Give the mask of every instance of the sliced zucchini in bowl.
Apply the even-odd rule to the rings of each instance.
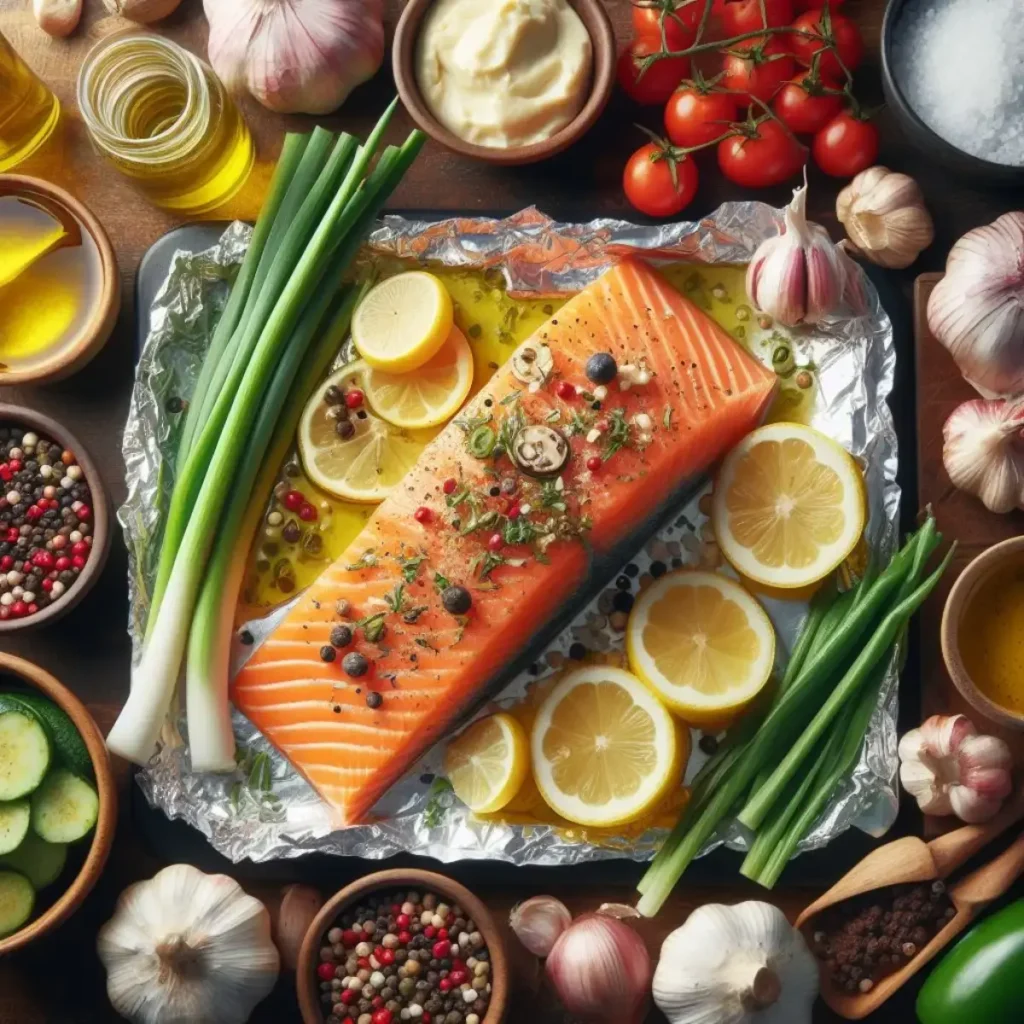
[[[10,934],[21,928],[30,917],[35,903],[35,892],[31,884],[25,876],[15,871],[7,870],[0,870],[0,938]]]
[[[23,874],[37,891],[42,889],[56,881],[62,872],[66,861],[67,853],[67,845],[60,843],[49,843],[37,836],[33,830],[29,829],[20,845],[10,853],[0,856],[0,870],[8,868]]]
[[[30,806],[27,798],[0,804],[0,854],[7,854],[15,850],[21,845],[29,831],[30,815]]]
[[[99,801],[96,790],[87,782],[66,769],[60,768],[49,773],[38,788],[31,794],[31,827],[38,837],[50,843],[72,843],[86,836],[96,824],[99,810]]]
[[[0,801],[13,801],[29,794],[40,785],[50,765],[51,757],[51,746],[46,733],[37,719],[27,709],[0,711]]]

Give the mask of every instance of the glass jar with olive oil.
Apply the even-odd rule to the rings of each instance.
[[[187,215],[205,214],[233,197],[246,181],[254,163],[254,148],[249,131],[237,108],[209,66],[172,41],[152,34],[131,33],[112,36],[98,43],[85,58],[78,80],[78,101],[84,121],[98,150],[157,205]]]
[[[0,35],[0,173],[10,169],[34,152],[49,138],[59,120],[60,104],[56,97],[22,60],[1,33]]]

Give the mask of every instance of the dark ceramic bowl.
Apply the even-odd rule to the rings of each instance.
[[[37,432],[74,453],[91,493],[93,516],[93,541],[92,550],[79,576],[58,599],[35,614],[24,617],[0,620],[0,637],[7,633],[31,630],[59,619],[81,601],[99,578],[108,557],[111,540],[110,515],[107,495],[97,466],[77,438],[58,422],[43,414],[22,406],[0,403],[0,423],[11,423]]]
[[[1024,185],[1024,167],[997,163],[966,153],[941,137],[927,125],[910,104],[899,85],[899,74],[894,59],[894,40],[898,38],[908,0],[889,0],[884,16],[881,41],[882,75],[884,92],[888,106],[907,135],[916,146],[937,162],[975,183],[982,182],[1005,187]],[[961,74],[970,72],[957,69],[949,73]],[[943,0],[932,0],[938,5]]]
[[[436,119],[421,94],[416,75],[416,53],[421,24],[434,0],[408,0],[396,27],[392,52],[395,81],[402,101],[417,126],[445,147],[459,154],[498,165],[521,165],[543,160],[567,148],[593,126],[609,100],[615,82],[616,54],[612,25],[601,0],[568,0],[581,19],[591,39],[593,62],[588,100],[571,122],[549,138],[529,145],[507,148],[482,146],[467,142],[452,133]]]

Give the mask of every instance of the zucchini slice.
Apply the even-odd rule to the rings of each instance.
[[[66,861],[67,847],[63,844],[49,843],[38,837],[30,828],[20,845],[10,853],[0,857],[0,870],[8,868],[21,873],[28,879],[37,892],[56,881],[62,872]]]
[[[20,846],[29,830],[30,813],[28,798],[0,804],[0,854],[8,854]]]
[[[20,929],[31,916],[35,901],[35,893],[33,887],[25,876],[15,871],[0,870],[0,937],[4,937]]]
[[[31,796],[31,827],[40,838],[50,843],[72,843],[86,836],[94,826],[98,816],[99,800],[95,789],[87,782],[65,769],[56,769],[48,774],[40,786]]]
[[[36,718],[28,711],[9,710],[0,714],[0,801],[12,801],[31,793],[42,781],[50,765],[51,749],[46,733]]]

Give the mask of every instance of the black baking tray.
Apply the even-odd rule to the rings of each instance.
[[[902,518],[909,528],[916,511],[916,478],[913,405],[913,360],[903,341],[912,337],[909,306],[888,276],[877,268],[866,268],[893,323],[899,367],[894,395],[890,400],[900,445],[899,479],[902,489]],[[580,864],[569,867],[517,867],[498,861],[464,861],[443,866],[445,872],[469,885],[525,884],[534,887],[545,884],[631,886],[645,869],[644,865],[622,860]],[[136,279],[136,359],[149,331],[149,311],[177,251],[197,252],[214,245],[228,223],[211,221],[182,225],[159,238],[142,257]],[[311,854],[298,859],[253,864],[246,862],[232,870],[236,876],[285,882],[299,879],[335,887],[376,867],[412,865],[441,867],[435,860],[402,854],[379,863],[322,854]],[[132,790],[133,815],[147,841],[166,858],[187,860],[207,870],[227,871],[229,862],[210,847],[202,835],[180,821],[169,821],[163,813],[150,807],[136,786]],[[852,828],[827,846],[791,862],[778,886],[821,888],[832,883],[866,855],[878,841]],[[686,873],[686,885],[735,885],[748,890],[752,899],[765,892],[737,873],[743,855],[722,849],[695,862]],[[900,816],[886,838],[921,833],[921,819],[911,801],[903,801]],[[920,704],[918,693],[901,689],[900,732],[917,724]],[[419,220],[442,220],[452,213],[406,211]],[[906,679],[916,679],[916,643],[912,648],[905,674]]]

